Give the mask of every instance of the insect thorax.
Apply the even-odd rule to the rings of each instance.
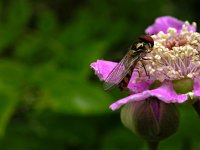
[[[138,40],[138,41],[133,44],[131,48],[133,50],[137,51],[138,52],[142,52],[150,49],[154,46],[154,42],[152,38],[150,37],[152,36],[146,35],[141,35]]]
[[[137,42],[131,46],[131,50],[141,52],[145,51],[150,48],[150,47],[149,43],[141,41]]]

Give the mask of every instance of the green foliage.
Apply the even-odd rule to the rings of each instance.
[[[142,142],[129,131],[122,127],[118,113],[111,112],[108,108],[113,101],[124,95],[114,92],[110,94],[103,91],[101,84],[90,69],[89,64],[99,59],[105,59],[116,60],[121,58],[123,52],[138,35],[142,34],[147,26],[152,23],[155,18],[161,15],[174,15],[181,16],[185,19],[182,13],[178,13],[182,8],[174,5],[171,1],[165,0],[164,3],[158,0],[153,3],[149,0],[139,1],[130,0],[120,1],[105,0],[97,1],[90,0],[86,1],[60,0],[59,1],[37,0],[2,0],[0,3],[0,139],[0,147],[4,150],[25,150],[29,149],[34,150],[46,149],[50,150],[78,149],[146,149]],[[189,131],[187,126],[182,125],[184,127],[178,135],[165,143],[163,141],[163,148],[172,149],[171,145],[176,145],[178,150],[186,139],[189,145],[194,149],[199,146],[198,142],[200,138],[196,131],[199,130],[197,125]],[[189,126],[193,126],[197,120],[193,119],[191,124],[191,119],[184,109],[185,115],[182,120],[188,119],[190,124]],[[195,9],[192,9],[187,15],[195,18]],[[180,144],[169,144],[175,142]],[[192,5],[196,1],[191,1]]]

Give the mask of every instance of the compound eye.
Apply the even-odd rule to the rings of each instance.
[[[153,49],[154,43],[154,41],[151,41],[150,44]]]
[[[152,37],[148,35],[142,35],[138,38],[141,40],[145,42],[150,43],[151,47],[155,46],[154,45],[154,41]]]

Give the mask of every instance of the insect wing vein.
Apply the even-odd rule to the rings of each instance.
[[[103,86],[104,88],[104,90],[108,90],[113,87],[119,84],[127,74],[132,66],[135,67],[134,64],[136,64],[139,58],[139,56],[133,53],[131,49],[122,59],[114,68],[108,76],[105,81]]]

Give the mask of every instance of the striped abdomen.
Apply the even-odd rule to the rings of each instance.
[[[132,75],[133,70],[133,66],[132,68],[130,68],[129,72],[127,74],[120,83],[119,86],[120,90],[123,91],[128,90],[128,88],[127,87]]]

